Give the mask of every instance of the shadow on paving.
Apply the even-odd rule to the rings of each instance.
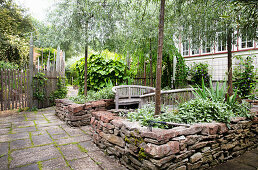
[[[22,170],[33,169],[60,169],[64,170],[69,169],[87,170],[96,169],[110,169],[115,170],[126,169],[115,160],[105,155],[92,141],[90,136],[91,132],[91,128],[89,126],[78,128],[69,127],[55,116],[54,107],[50,108],[42,109],[36,112],[23,112],[19,113],[14,111],[1,112],[0,117],[0,170],[9,169]]]

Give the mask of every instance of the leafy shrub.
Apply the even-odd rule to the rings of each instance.
[[[240,60],[240,64],[234,70],[233,74],[234,80],[233,85],[236,87],[234,87],[238,95],[244,98],[251,94],[252,90],[255,89],[256,83],[257,82],[255,69],[253,63],[253,57],[249,56],[248,56],[245,58],[243,58],[239,56],[235,57]],[[255,55],[254,57],[256,57]]]
[[[18,69],[18,65],[17,64],[4,61],[0,61],[0,69]]]
[[[211,77],[208,73],[208,64],[206,63],[195,63],[191,66],[191,70],[190,68],[189,72],[191,76],[191,81],[193,85],[197,85],[201,86],[202,82],[202,78],[203,79],[206,86],[209,86],[209,81]]]
[[[47,79],[45,74],[41,72],[38,72],[33,79],[32,85],[33,87],[33,97],[39,101],[43,102],[42,101],[46,98],[46,95],[45,88],[44,88],[48,79]]]
[[[66,97],[67,93],[67,88],[65,83],[65,79],[60,77],[59,76],[57,83],[57,90],[56,90],[51,93],[49,98],[50,102],[54,104],[55,99],[62,99]]]
[[[112,90],[112,87],[106,87],[96,92],[91,90],[87,92],[87,97],[86,97],[83,95],[77,95],[79,96],[68,98],[71,100],[76,103],[80,104],[85,103],[90,101],[94,101],[104,99],[114,99],[114,94]]]
[[[97,90],[102,89],[102,88],[107,86],[107,81],[112,81],[113,84],[120,84],[122,83],[130,77],[126,77],[126,65],[121,62],[121,61],[109,59],[105,59],[103,56],[99,55],[91,55],[88,60],[88,72],[87,76],[88,76],[87,82],[89,91],[90,90]],[[80,92],[83,92],[82,88],[84,87],[84,58],[83,58],[76,63],[76,72],[77,70],[79,76],[77,80],[78,85],[81,87]]]
[[[175,87],[177,88],[181,88],[186,86],[187,84],[188,69],[189,69],[185,63],[185,59],[180,55],[178,56],[177,57],[176,72],[176,76]]]

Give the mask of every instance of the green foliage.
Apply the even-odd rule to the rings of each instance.
[[[240,61],[239,65],[234,69],[233,76],[234,80],[233,84],[235,89],[236,89],[237,94],[243,98],[245,98],[249,95],[251,94],[251,93],[255,88],[257,81],[257,75],[253,64],[254,58],[255,56],[248,56],[245,58],[244,58],[240,56],[235,57]]]
[[[191,76],[191,80],[192,84],[201,86],[202,84],[202,79],[203,79],[206,86],[209,86],[209,81],[211,77],[208,73],[208,64],[206,63],[194,63],[191,67],[189,71]]]
[[[50,102],[52,102],[54,104],[55,99],[62,99],[66,97],[67,93],[67,88],[65,82],[65,78],[58,77],[57,86],[57,90],[53,91],[50,95],[49,100],[50,98]]]
[[[33,78],[32,87],[33,85],[33,97],[39,101],[43,102],[42,101],[46,98],[45,90],[45,86],[48,79],[46,77],[44,73],[38,72]]]
[[[178,88],[182,88],[186,86],[187,84],[188,68],[186,64],[185,63],[185,59],[180,55],[177,56],[176,72],[176,76],[175,87]]]
[[[112,87],[106,87],[102,89],[96,92],[97,91],[91,91],[93,90],[88,91],[87,96],[86,98],[84,95],[77,95],[79,96],[68,98],[71,100],[76,103],[81,104],[91,101],[94,101],[104,99],[114,99],[114,94],[112,90]]]
[[[220,122],[229,123],[230,121],[230,117],[234,116],[233,111],[229,110],[227,104],[223,103],[200,98],[198,98],[187,102],[180,105],[179,108],[178,116],[181,118],[182,122],[187,123],[207,122],[216,121]]]
[[[212,80],[210,78],[210,83],[209,87],[211,88],[207,88],[204,83],[204,81],[202,78],[202,84],[200,88],[198,85],[197,85],[196,89],[195,87],[193,93],[196,98],[208,99],[215,102],[224,102],[225,100],[226,92],[227,94],[226,87],[226,81],[220,88],[219,82],[216,83],[216,88],[214,88],[212,84]],[[231,102],[233,101],[231,100],[230,100]]]
[[[14,63],[6,62],[4,61],[0,61],[0,69],[18,69],[18,65]]]
[[[220,87],[219,82],[216,83],[216,87],[215,89],[212,85],[212,81],[210,78],[210,88],[207,88],[204,84],[204,80],[202,80],[202,87],[197,86],[197,88],[195,88],[193,92],[194,96],[198,99],[209,100],[213,102],[217,102],[224,103],[227,105],[229,111],[230,109],[234,114],[238,115],[240,114],[249,117],[248,113],[250,112],[249,106],[248,108],[245,102],[244,102],[240,104],[237,100],[237,95],[236,91],[232,96],[227,96],[226,83],[226,82],[221,86]]]
[[[27,43],[29,39],[28,38],[29,33],[33,30],[30,17],[26,14],[26,10],[18,6],[14,1],[10,0],[4,0],[0,1],[0,35],[0,60],[8,61],[10,62],[14,62],[19,65],[23,66],[27,63],[28,59],[29,47],[28,43]]]
[[[53,62],[54,60],[54,56],[57,52],[57,50],[52,48],[37,48],[36,51],[39,55],[39,60],[41,64],[42,62],[42,51],[43,53],[43,65],[45,66],[47,65],[48,57],[50,58],[50,62]]]
[[[88,80],[87,78],[88,89],[91,90],[97,90],[102,89],[102,88],[107,86],[107,82],[111,81],[114,84],[120,84],[122,83],[130,77],[126,77],[126,65],[121,62],[121,61],[109,59],[105,59],[103,56],[99,55],[91,55],[88,59],[88,70],[87,74]],[[77,84],[81,87],[79,92],[83,92],[84,82],[84,58],[83,58],[77,62],[76,63],[76,70],[79,76],[77,80]]]

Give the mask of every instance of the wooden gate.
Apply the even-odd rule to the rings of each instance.
[[[53,91],[57,90],[57,81],[59,77],[65,77],[65,55],[58,46],[57,52],[54,59],[51,63],[48,55],[47,65],[43,65],[38,56],[37,61],[33,56],[33,42],[31,36],[30,45],[29,68],[25,69],[6,69],[0,70],[0,109],[1,111],[5,110],[16,109],[27,107],[39,107],[37,108],[47,107],[51,105],[49,98]],[[46,85],[45,83],[44,89],[46,97],[43,101],[38,101],[32,94],[36,91],[33,88],[33,82],[36,78],[35,75],[39,72],[44,73],[47,80]],[[40,57],[43,59],[43,56]]]

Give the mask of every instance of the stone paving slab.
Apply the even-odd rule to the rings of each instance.
[[[83,141],[85,142],[80,142],[79,145],[80,145],[84,148],[89,152],[99,151],[100,149],[91,141]]]
[[[6,143],[0,143],[0,156],[5,155],[7,155],[9,146],[9,143],[5,142]]]
[[[46,160],[53,158],[61,157],[61,155],[59,151],[52,145],[46,145],[48,146],[44,146],[38,147],[30,148],[22,150],[18,150],[11,153],[12,160],[10,166],[10,168],[14,168],[14,167],[28,164]]]
[[[32,164],[30,165],[17,168],[12,169],[14,170],[39,170],[38,164]]]
[[[30,139],[17,139],[19,140],[11,141],[10,144],[10,149],[12,150],[16,149],[20,149],[30,147],[32,146]]]
[[[23,133],[12,134],[4,135],[0,135],[0,142],[4,142],[20,139],[24,139],[29,138],[29,133],[25,132]]]
[[[10,131],[10,128],[1,128],[0,131],[0,135],[8,135]]]
[[[87,158],[84,158],[76,160],[70,161],[69,163],[71,167],[72,168],[78,170],[103,170],[89,157],[85,157]]]
[[[72,144],[68,145],[60,146],[60,148],[64,156],[67,160],[72,160],[82,158],[87,157],[89,156],[85,153],[81,151],[80,150],[76,144]]]
[[[65,131],[67,133],[71,136],[81,136],[86,134],[78,128],[73,128],[66,126],[62,126],[62,127]]]
[[[38,145],[43,145],[53,143],[52,139],[46,134],[44,135],[32,136],[32,140],[35,146]]]
[[[91,137],[86,135],[84,136],[74,137],[70,137],[66,139],[61,139],[55,140],[58,145],[62,145],[76,142],[88,141],[91,140]]]
[[[35,126],[30,126],[32,127],[17,128],[13,129],[12,132],[15,133],[28,132],[32,132],[37,130]]]
[[[8,169],[8,156],[7,155],[5,156],[0,157],[0,170],[4,170]]]
[[[121,165],[118,164],[115,159],[111,159],[113,158],[107,156],[101,151],[93,151],[95,152],[90,152],[88,153],[90,157],[102,167],[102,168],[110,170],[112,169],[113,170],[126,170],[126,168]]]
[[[42,162],[42,169],[45,170],[61,169],[62,170],[70,170],[70,169],[67,165],[64,159],[61,157],[62,158],[57,158],[49,160]]]

